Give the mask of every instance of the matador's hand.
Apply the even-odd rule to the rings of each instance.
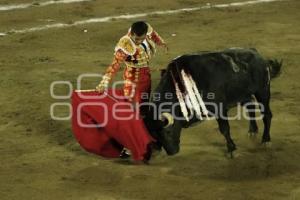
[[[97,86],[96,87],[96,91],[100,93],[103,93],[104,91],[107,87],[106,87],[100,82],[101,83]]]
[[[96,87],[96,91],[100,93],[102,93],[107,89],[109,84],[110,78],[109,76],[105,75],[102,79],[98,86]]]

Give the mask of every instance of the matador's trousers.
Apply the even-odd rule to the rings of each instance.
[[[142,103],[148,101],[149,101],[151,89],[151,76],[149,67],[141,67],[137,68],[131,67],[126,67],[126,68],[123,75],[124,81],[125,81],[123,91],[124,89],[124,96],[128,98],[128,100],[133,102],[136,103]]]

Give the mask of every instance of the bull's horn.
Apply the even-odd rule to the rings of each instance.
[[[160,119],[164,118],[167,119],[168,123],[166,126],[163,127],[166,128],[174,124],[174,119],[172,115],[169,113],[165,112],[161,114]]]

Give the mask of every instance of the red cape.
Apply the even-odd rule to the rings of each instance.
[[[143,160],[143,157],[147,150],[147,145],[155,140],[150,135],[142,119],[129,105],[124,99],[116,97],[122,95],[122,90],[115,90],[116,95],[112,95],[112,90],[107,91],[108,95],[103,94],[101,95],[96,92],[73,92],[72,97],[72,105],[73,109],[72,122],[72,128],[75,137],[81,146],[83,148],[89,152],[109,158],[115,158],[119,157],[121,151],[124,147],[130,150],[134,160]],[[86,127],[88,126],[94,126],[92,127]],[[114,98],[108,97],[113,96]]]

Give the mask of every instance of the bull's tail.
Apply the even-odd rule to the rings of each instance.
[[[271,79],[278,77],[280,75],[283,61],[281,61],[283,60],[279,61],[276,59],[269,59],[268,61],[267,59],[269,69],[270,71],[270,75]]]

